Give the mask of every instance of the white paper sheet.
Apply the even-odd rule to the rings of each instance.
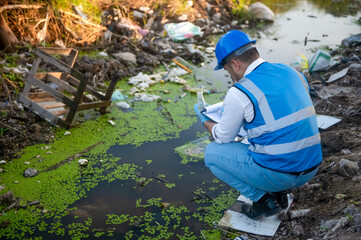
[[[236,212],[231,210],[227,210],[226,212],[218,224],[218,225],[222,227],[231,228],[236,230],[264,236],[274,236],[281,222],[281,221],[276,215],[269,217],[265,217],[258,220],[252,220],[242,213]],[[282,211],[287,212],[293,200],[293,199],[288,193],[288,208]],[[237,200],[246,202],[251,204],[252,202],[248,199],[241,195]]]
[[[221,102],[205,107],[202,111],[202,113],[208,117],[215,122],[218,123],[220,122],[222,114],[222,108],[223,102]],[[247,132],[245,131],[243,127],[239,130],[238,136],[243,137],[247,136]]]

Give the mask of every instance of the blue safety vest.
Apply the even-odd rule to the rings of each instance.
[[[245,122],[244,127],[248,134],[248,139],[250,143],[249,152],[256,163],[266,168],[281,172],[301,172],[319,165],[322,160],[322,153],[320,141],[320,136],[317,123],[315,110],[308,92],[309,87],[304,76],[293,68],[283,64],[275,64],[264,62],[234,85],[247,95],[253,104],[254,108],[254,119],[250,122]]]

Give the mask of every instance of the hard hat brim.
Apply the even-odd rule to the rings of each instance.
[[[216,71],[224,68],[223,65],[218,63],[214,69],[214,71]]]

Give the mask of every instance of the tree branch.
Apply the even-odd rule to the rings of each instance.
[[[43,7],[40,5],[31,5],[19,4],[17,5],[8,5],[0,7],[0,13],[5,10],[18,8],[27,9],[37,9]]]

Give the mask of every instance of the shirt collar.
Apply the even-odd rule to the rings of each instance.
[[[264,62],[265,62],[265,60],[261,58],[258,58],[258,59],[251,63],[246,70],[244,76],[248,75],[249,74],[256,68],[261,64]]]

